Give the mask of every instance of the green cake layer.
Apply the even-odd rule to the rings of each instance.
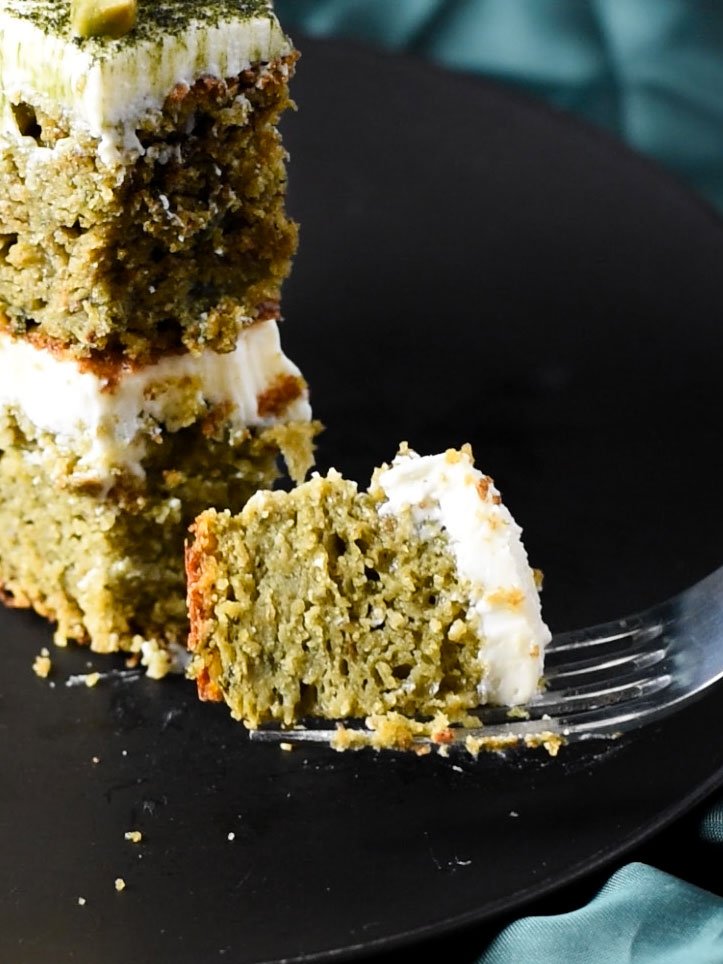
[[[87,643],[97,652],[138,651],[142,644],[162,649],[173,643],[184,645],[187,633],[183,555],[184,541],[190,521],[207,506],[227,507],[237,512],[255,490],[272,484],[279,474],[279,457],[284,456],[295,478],[302,478],[312,461],[313,439],[317,427],[312,423],[295,423],[248,431],[231,438],[223,425],[210,435],[207,425],[197,424],[175,432],[166,432],[144,460],[145,479],[121,476],[108,494],[70,483],[62,471],[64,455],[58,452],[60,472],[52,472],[52,451],[45,442],[41,465],[37,442],[26,437],[15,419],[6,412],[0,419],[0,590],[7,604],[31,607],[57,624],[56,641],[72,639]]]
[[[285,212],[286,155],[276,126],[281,113],[289,106],[288,81],[295,60],[294,54],[229,79],[202,78],[189,87],[180,86],[169,94],[162,109],[141,120],[136,132],[142,153],[131,153],[120,168],[106,165],[99,157],[99,138],[70,128],[62,112],[24,102],[12,108],[21,139],[0,136],[0,310],[7,316],[13,334],[34,332],[81,355],[110,350],[141,358],[167,349],[208,347],[230,351],[241,327],[256,319],[277,316],[281,283],[288,273],[297,242],[297,228]]]
[[[396,519],[378,514],[379,495],[358,492],[356,485],[333,472],[327,477],[315,477],[290,492],[258,493],[240,513],[206,511],[196,520],[186,559],[193,658],[190,671],[204,699],[224,699],[234,716],[251,728],[273,719],[288,725],[310,716],[336,719],[394,712],[410,716],[432,716],[441,712],[455,720],[480,703],[479,685],[484,674],[479,637],[469,617],[469,590],[458,581],[456,563],[440,526],[431,526],[424,541],[418,537],[411,514]]]

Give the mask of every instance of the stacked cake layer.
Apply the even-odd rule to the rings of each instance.
[[[29,606],[58,623],[56,640],[79,639],[100,651],[144,651],[158,673],[167,665],[168,644],[185,642],[183,543],[190,521],[209,505],[238,512],[252,493],[275,482],[282,455],[293,478],[300,481],[313,463],[314,424],[303,377],[281,350],[278,328],[280,287],[296,247],[296,229],[285,213],[285,155],[276,124],[288,100],[288,82],[297,56],[265,0],[202,4],[194,0],[140,1],[136,21],[120,38],[102,35],[77,36],[69,0],[0,0],[0,589],[7,602]]]
[[[135,30],[120,39],[72,37],[69,0],[4,0],[0,6],[0,302],[13,332],[40,331],[45,338],[58,339],[76,354],[119,348],[134,358],[172,347],[232,349],[240,326],[278,313],[279,288],[296,247],[296,228],[284,214],[285,156],[275,124],[288,102],[288,81],[296,56],[271,13],[269,2],[246,0],[205,5],[195,0],[145,0]]]

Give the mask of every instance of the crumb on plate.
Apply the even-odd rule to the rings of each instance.
[[[47,678],[52,670],[52,661],[48,649],[43,647],[39,655],[35,657],[32,667],[36,675],[41,678]]]

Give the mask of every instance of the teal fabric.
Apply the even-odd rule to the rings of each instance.
[[[721,964],[723,960],[723,898],[646,864],[634,862],[623,866],[613,874],[597,895],[580,909],[564,914],[521,918],[502,930],[481,955],[478,964],[520,964],[527,961],[536,964]],[[715,867],[723,861],[723,799],[723,794],[706,809],[698,828],[698,837],[709,845],[706,863]]]
[[[524,89],[608,129],[636,149],[656,159],[723,212],[723,2],[719,0],[275,0],[284,26],[318,36],[347,36],[391,49],[403,49],[447,66],[479,73]]]
[[[719,964],[723,959],[723,899],[642,863],[629,863],[613,875],[596,897],[580,910],[560,916],[524,918],[507,927],[492,943],[479,960],[481,964],[519,964],[524,960],[539,964],[688,964]]]
[[[635,862],[625,865],[613,874],[597,895],[580,909],[564,914],[521,918],[502,930],[480,956],[477,964],[520,964],[527,961],[536,964],[721,964],[723,960],[723,898],[646,864]],[[723,794],[706,809],[698,828],[698,837],[709,846],[706,863],[715,867],[723,861]]]

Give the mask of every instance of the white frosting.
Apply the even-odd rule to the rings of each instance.
[[[231,78],[256,63],[265,62],[290,53],[292,48],[275,17],[269,15],[252,17],[235,15],[230,11],[220,24],[191,18],[183,32],[165,34],[161,40],[140,38],[132,43],[108,40],[79,43],[69,35],[44,30],[28,19],[15,15],[23,9],[48,7],[47,0],[2,0],[0,7],[0,134],[17,139],[19,135],[10,105],[25,102],[37,107],[64,111],[73,125],[78,125],[101,141],[98,154],[108,165],[118,162],[127,151],[140,152],[141,146],[134,131],[142,118],[160,108],[176,84],[191,85],[202,76]]]
[[[486,668],[480,694],[481,702],[516,705],[527,703],[537,694],[543,668],[544,650],[551,637],[549,630],[542,619],[539,594],[521,537],[521,530],[505,506],[491,480],[474,467],[471,455],[465,450],[422,457],[411,451],[403,451],[391,464],[378,472],[374,479],[386,496],[379,513],[398,515],[410,510],[420,537],[426,538],[430,523],[441,526],[447,534],[460,578],[470,585],[470,616],[479,629],[480,657]]]
[[[167,355],[156,362],[121,374],[115,385],[91,371],[82,371],[72,358],[60,358],[25,341],[0,332],[0,407],[23,415],[38,433],[50,433],[61,451],[83,453],[77,471],[83,478],[107,484],[120,469],[143,476],[142,460],[151,438],[166,424],[178,429],[187,422],[178,422],[180,411],[187,412],[191,398],[191,421],[204,416],[213,406],[226,405],[225,422],[235,429],[267,426],[280,422],[307,421],[312,417],[306,389],[279,414],[259,413],[259,396],[285,376],[301,378],[298,368],[282,353],[277,322],[271,319],[244,329],[233,352],[222,354],[212,351]]]

